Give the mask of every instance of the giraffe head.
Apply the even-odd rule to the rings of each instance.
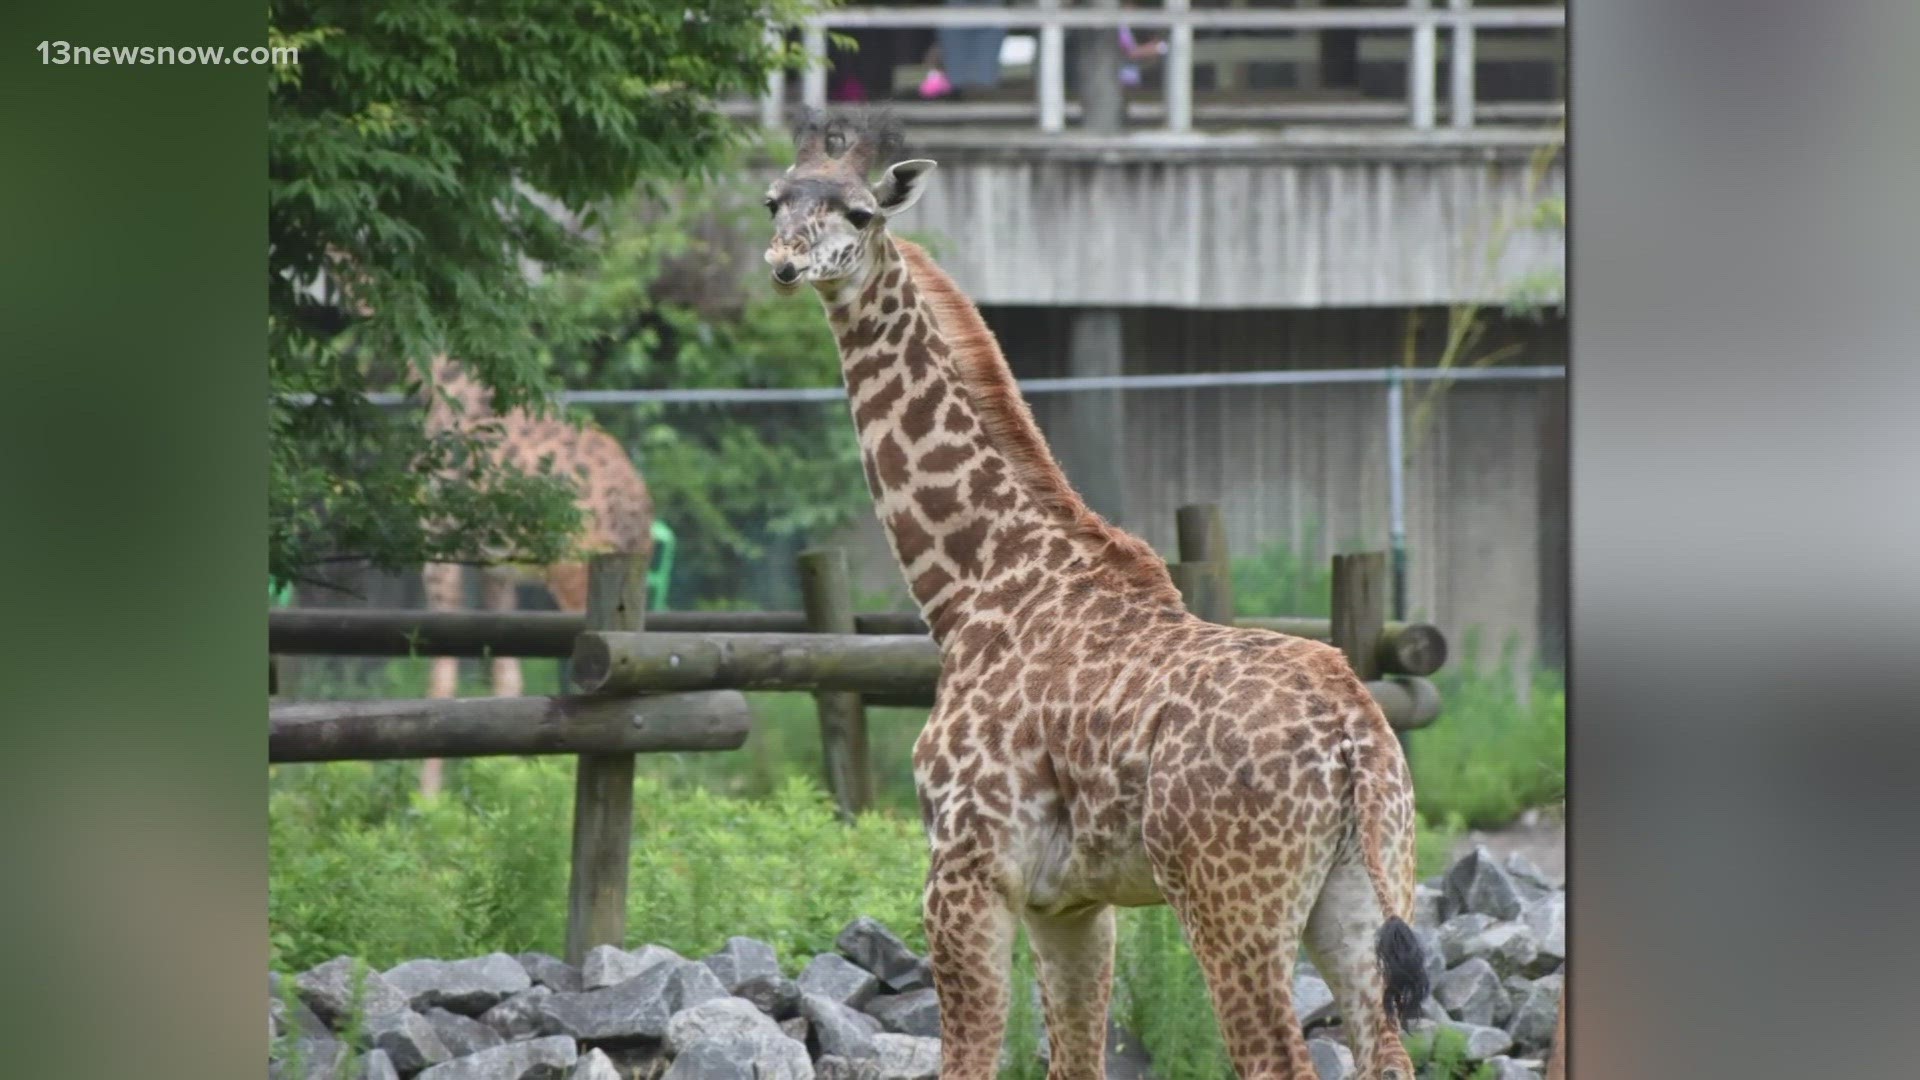
[[[897,128],[885,114],[869,112],[830,115],[808,111],[795,127],[795,163],[770,185],[764,202],[773,218],[774,234],[764,257],[771,268],[775,291],[791,294],[804,280],[828,295],[860,282],[880,247],[889,219],[911,207],[920,197],[936,162],[920,158],[889,164],[879,180],[869,183],[868,176],[875,164],[898,153],[902,141]]]

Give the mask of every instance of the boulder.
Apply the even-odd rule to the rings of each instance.
[[[1528,906],[1523,913],[1521,922],[1531,931],[1537,951],[1533,967],[1537,974],[1545,974],[1564,963],[1567,955],[1566,930],[1566,893],[1553,893]]]
[[[830,998],[808,992],[802,996],[801,1012],[810,1025],[812,1033],[822,1053],[852,1059],[873,1057],[877,1051],[872,1038],[882,1031],[878,1020]]]
[[[538,952],[524,952],[515,957],[535,985],[543,985],[558,992],[578,992],[584,989],[582,974],[579,969],[554,956]]]
[[[656,945],[648,945],[639,950],[630,952],[611,945],[600,945],[587,952],[581,968],[581,990],[589,991],[611,987],[638,977],[662,963],[684,960],[677,953]]]
[[[409,1009],[403,1009],[393,1012],[374,1014],[364,1018],[360,1029],[369,1046],[386,1052],[400,1073],[413,1073],[449,1060],[454,1056],[440,1038],[432,1024],[422,1015]]]
[[[577,1040],[611,1044],[664,1038],[669,1019],[679,1008],[668,992],[677,965],[666,963],[653,965],[640,975],[612,986],[575,993],[553,993],[533,1006],[540,1031],[570,1036]]]
[[[729,938],[723,949],[703,959],[702,963],[712,971],[729,994],[734,993],[740,984],[755,977],[782,974],[776,952],[771,945],[752,938],[736,936]]]
[[[797,983],[781,974],[755,976],[744,981],[734,988],[734,995],[749,1001],[763,1012],[777,1019],[785,1019],[795,1016],[798,1012],[802,992]]]
[[[1433,987],[1433,998],[1446,1010],[1450,1017],[1467,1023],[1488,1026],[1496,1024],[1512,1009],[1498,974],[1487,960],[1475,956],[1449,972]]]
[[[858,1010],[874,997],[878,989],[878,980],[873,974],[836,954],[821,954],[811,961],[796,980],[803,994],[823,997]]]
[[[1466,1041],[1466,1058],[1472,1062],[1485,1061],[1510,1049],[1513,1045],[1511,1037],[1504,1031],[1495,1027],[1459,1022],[1451,1022],[1443,1025],[1462,1034]]]
[[[776,1029],[770,1034],[763,1032],[714,1036],[694,1043],[675,1059],[661,1080],[814,1080],[816,1073],[804,1046],[780,1034]]]
[[[1439,932],[1435,929],[1419,928],[1414,931],[1416,939],[1421,947],[1424,970],[1429,988],[1437,984],[1447,971],[1447,966]]]
[[[1346,1080],[1354,1074],[1355,1063],[1351,1051],[1339,1042],[1323,1038],[1308,1040],[1309,1053],[1319,1080]]]
[[[1525,995],[1517,1000],[1511,1017],[1506,1027],[1518,1046],[1534,1049],[1543,1049],[1549,1046],[1555,1033],[1564,977],[1557,975],[1549,975],[1534,982]]]
[[[804,1045],[809,1042],[812,1027],[804,1017],[797,1016],[790,1019],[779,1021],[778,1025],[783,1034],[789,1038]]]
[[[434,1030],[453,1058],[465,1056],[500,1045],[505,1041],[497,1030],[486,1023],[441,1008],[430,1008],[422,1014]]]
[[[1295,1012],[1303,1029],[1330,1022],[1339,1015],[1333,993],[1322,978],[1315,974],[1296,971],[1293,986],[1293,1004]]]
[[[818,1061],[816,1073],[817,1080],[935,1080],[939,1075],[941,1064],[941,1052],[938,1040],[895,1034],[876,1035],[876,1050],[874,1056],[856,1059],[835,1055],[825,1055]]]
[[[364,1060],[360,1080],[400,1080],[400,1075],[389,1056],[382,1050],[372,1050]]]
[[[931,1038],[940,1038],[940,1011],[937,993],[931,988],[916,990],[901,994],[878,996],[868,1003],[864,1011],[878,1020],[885,1031]]]
[[[1512,920],[1520,915],[1522,908],[1521,896],[1512,878],[1484,846],[1476,846],[1472,852],[1455,863],[1445,875],[1441,901],[1441,918],[1449,920],[1462,913],[1478,913],[1500,920]]]
[[[777,1024],[748,1001],[735,997],[722,997],[676,1012],[669,1020],[665,1037],[669,1054],[680,1055],[696,1043],[714,1038],[780,1033]]]
[[[395,987],[378,972],[365,967],[353,958],[341,955],[294,977],[296,995],[327,1025],[338,1027],[351,1017],[394,1012],[409,1007],[408,996]]]
[[[435,1066],[419,1074],[414,1080],[564,1080],[578,1060],[577,1044],[567,1036],[554,1036],[507,1044]]]
[[[836,939],[836,946],[842,954],[856,965],[875,976],[887,990],[897,993],[931,986],[930,970],[922,959],[911,951],[903,940],[882,924],[868,916],[862,916],[847,925]]]
[[[507,1041],[519,1041],[548,1033],[542,1009],[543,1002],[554,995],[554,991],[544,985],[535,985],[528,990],[510,997],[483,1015],[481,1021]]]
[[[668,993],[673,1011],[678,1012],[710,1001],[729,998],[728,991],[711,969],[704,964],[684,960],[673,966],[668,985]]]
[[[305,1003],[291,985],[282,981],[277,974],[270,973],[268,983],[270,1030],[271,1036],[277,1038],[287,1036],[317,1038],[331,1038],[331,1032],[319,1015]]]
[[[1490,1071],[1491,1080],[1540,1080],[1542,1072],[1538,1064],[1530,1061],[1520,1061],[1504,1055],[1498,1055],[1487,1059],[1486,1066]]]
[[[624,1080],[612,1061],[604,1051],[596,1048],[588,1051],[578,1058],[567,1080]]]
[[[1436,936],[1444,967],[1450,969],[1461,963],[1471,955],[1468,948],[1470,942],[1486,929],[1495,924],[1495,920],[1485,914],[1469,913],[1450,919],[1439,928]]]
[[[424,959],[405,962],[385,972],[385,979],[407,997],[409,1006],[418,1010],[436,1007],[465,1015],[477,1017],[512,995],[531,988],[532,980],[519,962],[505,953],[494,953],[483,957],[454,961]]]
[[[1412,909],[1412,926],[1417,929],[1436,929],[1441,923],[1442,897],[1443,891],[1424,884],[1417,884]]]

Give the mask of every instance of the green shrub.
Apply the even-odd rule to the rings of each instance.
[[[1419,808],[1429,820],[1476,828],[1496,828],[1509,823],[1525,809],[1563,802],[1565,795],[1565,677],[1548,669],[1532,672],[1525,697],[1518,692],[1510,665],[1501,664],[1491,673],[1480,673],[1472,659],[1475,643],[1470,636],[1462,658],[1452,661],[1433,679],[1442,694],[1443,712],[1432,727],[1410,733],[1407,742]]]

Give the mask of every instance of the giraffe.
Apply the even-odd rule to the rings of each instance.
[[[870,186],[867,175],[902,142],[883,114],[806,114],[795,129],[795,163],[767,189],[774,234],[765,255],[777,294],[811,285],[836,336],[867,483],[892,551],[942,653],[937,703],[912,751],[916,790],[931,855],[922,906],[942,1019],[944,1080],[994,1077],[1006,1023],[1011,942],[1023,921],[1037,959],[1050,1048],[1049,1080],[1102,1078],[1117,907],[1171,904],[1201,966],[1234,1067],[1246,1080],[1312,1080],[1316,1077],[1290,996],[1294,956],[1302,939],[1336,997],[1363,1077],[1410,1080],[1414,1071],[1397,1031],[1427,997],[1420,945],[1407,923],[1415,884],[1412,783],[1392,729],[1338,650],[1310,640],[1204,622],[1191,615],[1154,550],[1091,512],[1062,474],[977,309],[920,247],[887,233],[887,222],[919,201],[935,162],[898,159]]]
[[[516,564],[491,565],[482,570],[484,605],[491,611],[513,611],[519,582],[539,576],[562,611],[583,612],[587,605],[587,555],[620,552],[651,556],[653,505],[646,484],[621,444],[605,431],[554,417],[536,417],[520,409],[495,417],[489,391],[449,357],[441,356],[432,361],[426,424],[430,434],[451,429],[473,430],[482,423],[497,423],[496,434],[486,436],[488,457],[531,473],[548,466],[554,474],[574,479],[585,526],[573,549],[578,558],[538,569]],[[465,605],[462,570],[459,564],[429,563],[422,570],[428,608],[451,611]],[[518,658],[494,657],[491,662],[491,686],[497,696],[519,696],[524,688]],[[447,699],[455,695],[458,661],[450,656],[433,660],[427,696]],[[420,789],[428,797],[438,794],[442,783],[441,761],[429,758],[422,766]]]

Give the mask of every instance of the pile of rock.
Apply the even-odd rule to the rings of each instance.
[[[1457,861],[1446,873],[1417,887],[1414,926],[1426,953],[1431,995],[1423,1006],[1428,1018],[1410,1025],[1417,1033],[1449,1028],[1463,1036],[1469,1061],[1492,1063],[1495,1076],[1508,1080],[1539,1077],[1554,1033],[1566,959],[1566,895],[1564,889],[1517,853],[1503,864],[1482,846]],[[1309,967],[1296,977],[1296,1002],[1309,1032],[1334,1018],[1330,992]],[[1345,1071],[1333,1063],[1336,1047],[1314,1047],[1323,1080],[1346,1076]]]
[[[864,916],[847,926],[836,942],[839,952],[814,957],[796,979],[783,976],[773,947],[749,938],[735,937],[718,953],[695,962],[654,944],[630,952],[605,945],[590,952],[578,968],[546,954],[496,955],[457,961],[417,960],[377,973],[343,956],[298,975],[288,987],[269,979],[270,1076],[276,1080],[399,1080],[630,1080],[934,1080],[940,1069],[939,1012],[928,964],[883,925]]]
[[[785,977],[773,947],[750,938],[732,937],[721,951],[696,962],[655,944],[634,951],[599,946],[577,968],[546,954],[493,955],[460,961],[416,960],[376,973],[343,956],[282,983],[269,977],[272,1080],[744,1080],[934,1080],[940,1069],[939,1010],[928,963],[879,922],[862,916],[842,930],[833,953],[812,957],[796,979]],[[1463,1036],[1470,1061],[1490,1063],[1500,1080],[1537,1078],[1554,1030],[1566,952],[1564,890],[1519,856],[1500,862],[1482,847],[1418,889],[1413,925],[1426,950],[1432,992],[1415,1032],[1449,1028]],[[1323,978],[1304,960],[1295,971],[1294,997],[1321,1080],[1343,1080],[1354,1073],[1353,1057],[1339,1036],[1337,1006]]]

